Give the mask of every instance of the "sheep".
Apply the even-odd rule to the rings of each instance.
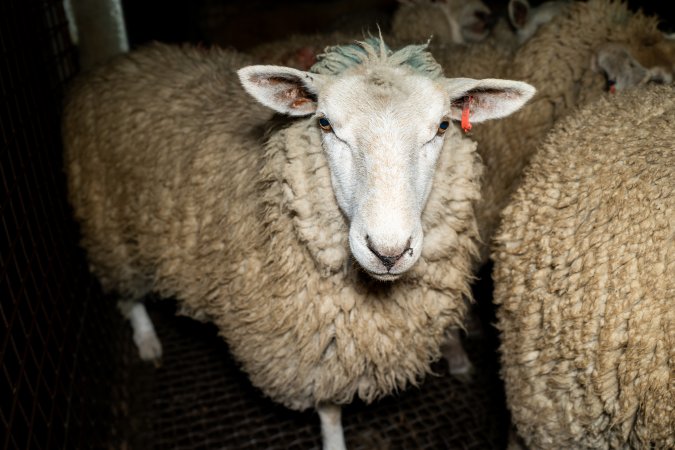
[[[326,44],[332,40],[347,44],[355,41],[348,34],[341,32],[334,32],[330,33],[318,33],[310,35],[304,34],[292,35],[287,38],[258,45],[247,51],[256,61],[261,61],[266,64],[287,65],[291,67],[306,70],[316,63],[316,58],[321,57],[320,48],[330,51],[331,46]],[[453,376],[463,381],[470,381],[473,376],[473,366],[461,343],[460,328],[464,329],[469,335],[470,319],[468,325],[464,324],[459,328],[449,330],[441,350],[444,358],[447,362],[448,370]],[[491,70],[486,70],[481,78],[488,78]],[[399,43],[397,39],[389,37],[389,41]]]
[[[488,37],[492,23],[490,10],[481,0],[463,2],[456,0],[448,0],[437,2],[426,0],[402,0],[393,15],[391,29],[387,34],[387,40],[393,44],[428,41],[433,36],[436,45],[452,45],[483,41]],[[367,29],[360,31],[344,29],[337,31],[303,34],[295,34],[285,38],[259,44],[245,51],[264,64],[286,65],[303,70],[308,70],[316,61],[318,55],[327,47],[335,43],[348,44],[368,33]]]
[[[570,0],[562,0],[546,1],[535,7],[531,7],[528,0],[510,0],[507,7],[509,21],[516,31],[519,43],[521,44],[531,38],[541,26],[549,22],[562,13],[565,8],[570,4]]]
[[[675,311],[671,305],[675,295],[675,127],[675,90],[669,86],[650,86],[602,97],[557,125],[525,171],[524,180],[506,209],[493,247],[495,296],[501,341],[502,375],[513,420],[525,443],[534,449],[583,448],[675,448]]]
[[[526,41],[541,27],[563,13],[566,6],[570,4],[570,0],[548,1],[534,8],[525,0],[511,0],[507,6],[508,14],[508,21],[501,18],[496,18],[482,2],[469,2],[463,9],[473,9],[475,18],[480,19],[477,23],[469,21],[470,14],[457,14],[458,6],[449,2],[431,3],[420,0],[413,0],[408,7],[401,6],[395,16],[394,23],[401,22],[407,26],[399,25],[392,31],[395,36],[411,40],[423,40],[433,36],[431,48],[434,54],[449,54],[454,62],[459,61],[471,69],[480,69],[483,65],[489,73],[494,73],[493,62],[508,63],[514,51]],[[478,28],[483,30],[480,35],[473,38],[463,37],[459,29],[466,35],[468,29]],[[435,22],[446,21],[446,14],[451,25],[444,33],[439,25],[434,26]],[[452,44],[464,44],[473,43],[475,45],[462,47]],[[462,28],[458,23],[463,17],[466,23]],[[451,36],[460,36],[454,38],[445,36],[449,31]],[[498,54],[490,54],[496,50]],[[454,73],[462,73],[461,70]]]
[[[199,50],[158,45],[137,51],[83,77],[73,87],[64,113],[64,139],[70,198],[92,269],[106,291],[117,292],[138,316],[139,301],[149,290],[178,300],[184,313],[216,324],[234,356],[255,386],[275,401],[295,410],[318,409],[325,448],[344,448],[339,408],[357,396],[367,402],[421,381],[439,355],[446,329],[462,325],[478,234],[472,207],[479,195],[481,166],[474,144],[449,122],[469,117],[475,123],[510,115],[535,93],[531,85],[511,80],[446,78],[423,44],[392,52],[379,38],[356,45],[331,48],[310,72],[279,66],[246,66],[237,72],[245,90],[269,109],[297,118],[284,127],[272,128],[265,142],[258,135],[260,106],[240,102],[241,89],[234,86],[230,58],[219,49]]]
[[[598,50],[609,43],[621,44],[631,48],[646,49],[666,40],[658,27],[656,18],[630,12],[624,3],[607,0],[590,0],[586,2],[572,2],[555,18],[540,28],[536,34],[513,52],[480,45],[462,52],[434,48],[434,55],[450,77],[459,74],[474,78],[494,68],[493,76],[501,78],[522,80],[537,87],[537,94],[518,114],[477,128],[471,132],[485,165],[482,199],[476,210],[481,237],[481,262],[489,258],[489,244],[499,221],[499,214],[506,205],[514,189],[518,186],[523,169],[548,132],[556,122],[577,108],[602,96],[605,91],[605,78],[593,62]]]
[[[294,34],[285,38],[262,43],[246,50],[257,62],[265,64],[283,65],[302,70],[309,70],[317,61],[318,55],[322,53],[325,48],[335,44],[350,44],[361,36],[357,33],[337,31],[329,32],[306,34]]]
[[[608,81],[610,91],[614,92],[647,83],[652,82],[667,84],[672,83],[675,70],[675,41],[666,38],[652,45],[646,46],[636,46],[630,48],[624,44],[610,43],[601,46],[594,57],[592,63],[597,70],[605,75]]]
[[[493,22],[490,9],[480,0],[463,1],[459,0],[443,0],[439,1],[423,0],[399,0],[399,5],[393,16],[391,34],[399,39],[416,41],[421,40],[426,40],[432,35],[442,44],[461,44],[484,41],[488,36]]]

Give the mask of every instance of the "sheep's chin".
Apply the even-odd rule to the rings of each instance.
[[[402,273],[395,274],[387,273],[379,274],[368,271],[365,271],[369,274],[368,275],[375,279],[379,281],[383,281],[388,282],[394,281],[401,277]]]

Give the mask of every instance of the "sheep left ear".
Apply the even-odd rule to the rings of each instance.
[[[323,78],[319,75],[287,67],[266,65],[255,65],[241,68],[237,72],[243,86],[247,92],[262,104],[278,112],[293,116],[301,116],[311,114],[317,110],[317,95]]]
[[[528,0],[510,0],[507,7],[509,19],[511,23],[516,29],[520,29],[524,27],[527,23],[529,18],[530,12],[530,6]]]
[[[467,111],[471,122],[478,123],[487,120],[505,117],[520,109],[535,93],[536,89],[529,84],[517,81],[497,79],[488,79],[478,80],[463,78],[446,79],[446,88],[451,98],[451,119],[461,121],[463,112]]]

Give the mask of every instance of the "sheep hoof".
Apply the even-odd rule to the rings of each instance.
[[[158,338],[151,320],[143,303],[134,301],[121,301],[118,305],[123,313],[129,320],[133,333],[133,339],[139,351],[140,358],[144,361],[154,362],[158,367],[162,356],[162,345]]]
[[[448,359],[448,367],[450,375],[460,381],[464,383],[469,383],[473,381],[474,377],[475,370],[473,365],[468,359],[465,355],[455,355],[455,357]]]
[[[459,329],[451,329],[447,331],[445,341],[441,348],[444,359],[447,361],[449,373],[454,377],[463,382],[470,382],[473,380],[474,368],[462,345]]]
[[[153,331],[134,335],[134,341],[139,351],[140,358],[144,361],[154,362],[156,366],[159,365],[162,355],[162,345],[158,338],[153,329]]]
[[[465,326],[466,334],[467,338],[479,338],[484,337],[484,333],[480,317],[475,309],[471,309],[465,318]]]

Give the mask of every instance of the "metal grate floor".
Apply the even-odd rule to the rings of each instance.
[[[148,449],[186,449],[201,448],[236,449],[319,449],[321,445],[319,419],[314,412],[299,413],[287,409],[263,397],[260,391],[253,387],[229,355],[226,344],[217,334],[215,327],[195,322],[187,318],[175,316],[172,302],[149,303],[148,308],[163,344],[164,356],[161,368],[142,363],[134,354],[129,363],[129,429],[125,447]],[[353,450],[440,449],[476,449],[505,448],[509,421],[497,368],[494,340],[488,334],[466,340],[466,348],[477,370],[473,382],[463,383],[447,375],[444,361],[436,364],[437,376],[429,376],[419,388],[413,388],[370,405],[357,402],[343,409],[343,423],[348,448]]]

